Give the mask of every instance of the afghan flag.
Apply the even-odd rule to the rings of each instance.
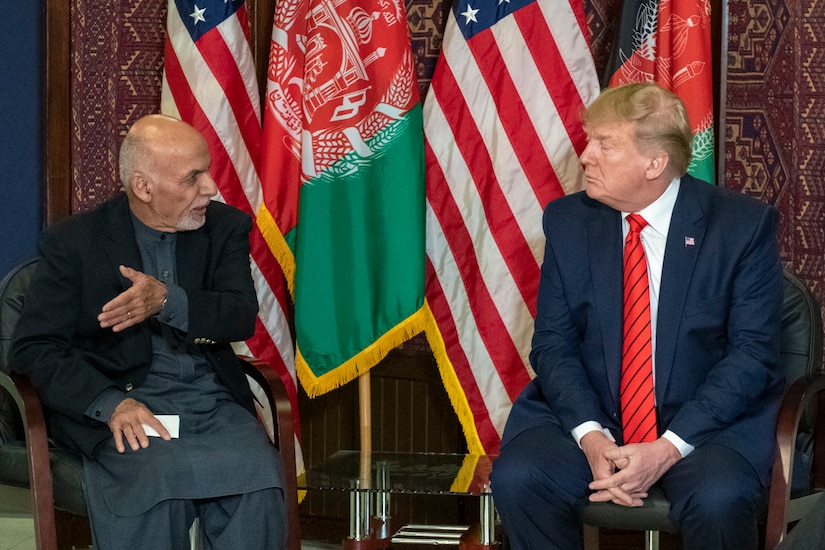
[[[256,221],[285,273],[293,297],[297,371],[309,396],[321,394],[349,381],[381,360],[391,349],[423,330],[425,191],[422,117],[404,4],[399,0],[376,2],[365,0],[288,0],[278,2],[274,20],[264,117],[261,167],[264,201]]]
[[[682,99],[686,105],[693,132],[693,154],[688,172],[699,179],[714,183],[713,91],[710,4],[709,0],[626,0],[623,5],[616,46],[608,68],[609,86],[616,86],[632,82],[654,81],[662,87],[672,91]]]

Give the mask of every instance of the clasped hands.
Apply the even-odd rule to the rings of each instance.
[[[588,486],[593,492],[589,497],[590,502],[613,502],[620,505],[635,507],[642,506],[644,498],[648,497],[648,489],[674,464],[682,457],[677,448],[667,439],[661,438],[649,443],[631,444],[620,447],[599,431],[592,431],[583,436],[580,443],[590,465],[594,481]]]
[[[167,293],[166,286],[155,278],[131,268],[121,265],[119,269],[121,274],[133,283],[131,287],[104,305],[98,318],[101,328],[107,328],[111,327],[114,332],[119,332],[142,321],[158,312],[161,308]]]

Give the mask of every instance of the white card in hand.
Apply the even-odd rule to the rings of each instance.
[[[154,415],[167,430],[172,438],[179,438],[179,434],[180,420],[179,415]],[[155,437],[159,437],[158,432],[154,429],[146,424],[142,425],[147,436]]]

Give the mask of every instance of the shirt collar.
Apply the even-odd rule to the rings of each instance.
[[[673,211],[680,187],[680,178],[678,177],[673,179],[664,192],[652,203],[638,212],[647,222],[649,226],[661,235],[667,236]],[[622,218],[625,219],[630,212],[622,212]]]
[[[159,240],[174,239],[176,234],[161,231],[148,226],[130,211],[136,238],[139,241],[151,242]]]

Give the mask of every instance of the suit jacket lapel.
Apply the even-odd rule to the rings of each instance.
[[[103,241],[106,254],[110,261],[110,267],[120,280],[124,290],[133,284],[119,273],[119,266],[124,265],[140,271],[143,269],[141,256],[136,240],[128,205],[128,201],[124,195],[121,200],[113,204],[104,222],[103,232],[108,237]]]
[[[707,222],[702,204],[696,192],[695,185],[709,185],[696,182],[686,175],[682,180],[679,195],[675,204],[667,239],[659,297],[656,342],[656,388],[663,390],[656,399],[660,402],[667,389],[677,342],[677,338],[687,293],[697,258],[702,246]]]
[[[178,285],[184,288],[201,288],[206,266],[205,259],[207,255],[209,242],[208,233],[205,228],[193,231],[185,231],[177,233],[176,259],[177,263],[176,274]]]
[[[112,204],[112,208],[108,210],[103,222],[102,230],[107,237],[102,243],[110,263],[108,267],[118,278],[123,290],[130,289],[133,283],[119,272],[119,266],[123,265],[140,271],[144,269],[140,252],[135,235],[135,231],[127,199],[125,194],[118,201]],[[141,336],[130,339],[130,345],[135,347],[133,353],[138,354],[145,353],[147,358],[151,358],[151,352],[150,331],[147,323],[142,323],[136,327],[136,334]],[[112,296],[107,299],[115,298]]]
[[[594,299],[600,321],[605,369],[604,377],[608,382],[609,389],[618,411],[618,401],[620,382],[620,375],[622,332],[622,257],[621,216],[618,211],[606,207],[597,209],[597,214],[588,226],[588,252],[594,290]]]

